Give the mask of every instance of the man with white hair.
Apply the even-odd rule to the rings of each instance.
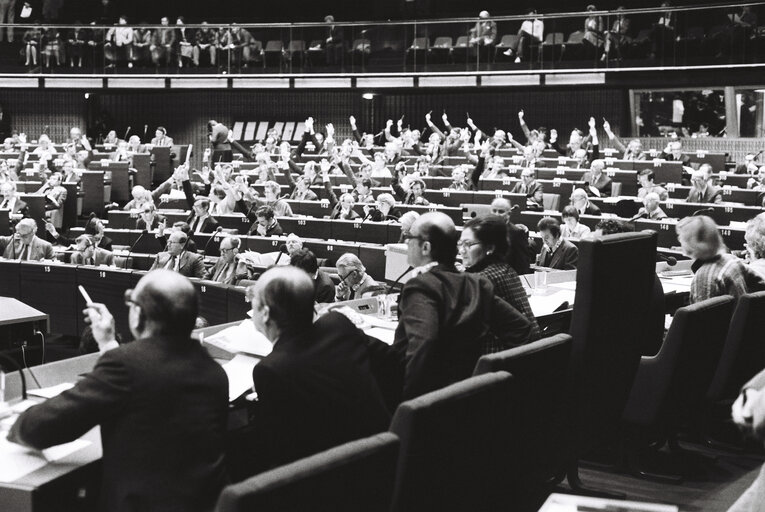
[[[372,295],[384,291],[385,287],[373,279],[366,272],[366,268],[358,257],[351,253],[345,253],[339,257],[336,263],[338,275],[341,281],[335,288],[335,300],[340,301],[351,300],[361,298],[366,294]]]
[[[527,206],[534,210],[539,210],[543,209],[543,185],[536,180],[534,175],[535,173],[534,169],[524,168],[521,173],[521,181],[517,183],[512,190],[511,193],[521,193],[526,195],[527,201]]]
[[[480,53],[480,60],[483,62],[493,62],[497,35],[497,29],[496,22],[490,19],[490,15],[488,11],[484,10],[479,13],[479,19],[476,23],[475,27],[470,31],[470,46],[477,46]]]
[[[16,225],[14,235],[0,237],[0,251],[3,257],[10,260],[31,261],[50,260],[54,259],[53,248],[50,243],[36,236],[37,226],[36,221],[30,218],[26,218],[19,221]]]
[[[598,159],[591,161],[590,170],[584,173],[580,180],[588,184],[588,194],[599,197],[610,195],[612,180],[604,173],[605,163],[603,159]]]
[[[659,207],[660,197],[656,192],[650,192],[644,196],[643,201],[644,206],[640,208],[634,219],[645,218],[652,220],[661,220],[667,218],[667,214]]]
[[[686,200],[688,203],[712,203],[717,204],[722,203],[722,190],[709,183],[706,173],[702,170],[695,170],[691,176],[691,183],[692,187]]]
[[[577,209],[580,215],[584,214],[591,215],[600,215],[601,211],[598,207],[590,203],[589,201],[587,192],[584,189],[578,188],[573,190],[570,199],[571,204]]]

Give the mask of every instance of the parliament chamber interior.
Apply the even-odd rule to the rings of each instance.
[[[704,5],[693,2],[568,4],[541,0],[528,7],[497,2],[407,0],[370,6],[343,1],[260,6],[241,0],[210,5],[146,1],[0,0],[0,511],[20,511],[653,511],[765,511],[765,185],[765,21],[765,2]]]

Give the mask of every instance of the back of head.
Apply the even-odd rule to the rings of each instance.
[[[471,219],[464,225],[464,229],[471,229],[480,243],[485,247],[492,246],[493,248],[492,254],[499,259],[504,258],[509,249],[507,230],[507,225],[503,218],[497,215],[487,215]]]
[[[422,215],[412,226],[412,232],[416,232],[421,235],[425,241],[429,241],[431,246],[431,256],[432,260],[444,265],[452,266],[456,260],[458,235],[454,223],[450,217],[441,212],[429,212]]]
[[[314,275],[318,269],[318,263],[315,255],[310,249],[302,248],[294,251],[290,257],[290,263],[291,265],[301,269],[310,275]]]
[[[615,219],[603,219],[597,223],[595,229],[605,235],[628,232],[634,231],[633,227],[629,224],[625,222]]]
[[[272,267],[263,274],[248,292],[251,297],[257,296],[262,306],[269,306],[269,319],[276,324],[281,332],[303,332],[309,329],[313,323],[314,305],[314,284],[312,279],[305,271],[293,266]]]
[[[145,275],[137,284],[134,294],[136,303],[140,306],[143,325],[140,329],[146,334],[181,339],[188,339],[194,327],[198,312],[198,301],[195,288],[187,278],[178,273],[166,270],[155,270]]]
[[[560,224],[558,220],[552,217],[544,217],[539,221],[537,225],[537,229],[540,233],[545,231],[549,233],[557,239],[561,233],[560,228]]]
[[[724,243],[718,230],[718,226],[713,219],[705,215],[700,215],[682,218],[676,225],[676,231],[681,244],[686,253],[690,256],[696,259],[703,260],[710,259],[719,254],[724,250]]]

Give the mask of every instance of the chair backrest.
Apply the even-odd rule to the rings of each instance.
[[[300,52],[305,51],[305,42],[302,40],[290,40],[288,46],[288,51],[291,52]]]
[[[413,42],[411,48],[414,49],[427,49],[429,45],[428,38],[426,37],[418,37],[413,40]]]
[[[266,472],[225,488],[219,498],[216,510],[220,512],[247,512],[255,510],[262,512],[296,512],[308,510],[329,512],[366,510],[389,512],[399,448],[398,438],[393,434],[386,432],[367,438],[347,443],[312,456]]]
[[[510,471],[513,454],[509,450],[514,432],[508,405],[511,401],[512,377],[504,371],[470,378],[400,404],[393,417],[390,430],[399,437],[401,444],[392,511],[437,510],[486,510],[500,507],[508,493],[507,482],[512,482],[515,477]]]
[[[283,44],[281,41],[277,40],[269,40],[266,44],[265,51],[268,52],[281,52],[283,48]]]
[[[568,405],[572,420],[572,456],[578,457],[606,432],[612,431],[618,425],[640,361],[642,349],[642,327],[648,315],[645,305],[651,300],[655,278],[656,232],[646,231],[634,233],[621,233],[580,241],[576,291],[570,331],[573,338],[571,362],[567,390],[570,398]]]
[[[765,291],[740,296],[733,314],[720,361],[707,394],[707,399],[713,402],[723,398],[733,398],[738,394],[741,387],[765,367],[765,343],[763,343],[763,322],[765,318]]]
[[[521,489],[530,486],[535,487],[548,481],[561,465],[559,461],[562,452],[554,435],[562,426],[563,418],[558,416],[562,400],[570,354],[572,339],[569,334],[560,334],[515,348],[483,356],[479,360],[474,371],[474,375],[500,371],[509,372],[513,377],[513,401],[510,405],[513,412],[515,431],[515,439],[518,443],[513,462],[523,469],[520,479],[513,483]]]
[[[455,46],[456,47],[467,47],[468,43],[468,36],[459,36],[456,41]]]
[[[671,418],[684,418],[692,411],[701,412],[701,402],[707,392],[718,362],[733,310],[734,300],[730,295],[708,299],[677,310],[664,342],[656,356],[642,358],[639,375],[624,412],[625,422],[635,425],[660,427],[666,423],[676,422]],[[664,423],[658,424],[663,417]]]
[[[579,44],[583,42],[584,36],[584,32],[580,30],[581,31],[577,31],[570,34],[566,43],[567,44]]]
[[[433,48],[451,48],[452,44],[452,38],[448,36],[440,36],[435,39],[433,46]]]
[[[563,32],[554,32],[552,33],[548,33],[545,38],[544,44],[549,45],[558,45],[563,44],[565,40]]]
[[[559,210],[561,197],[560,194],[543,193],[543,205],[545,210],[552,210],[557,211]]]
[[[618,197],[621,195],[622,187],[622,183],[618,182],[612,182],[611,185],[611,196],[614,197]]]
[[[518,35],[516,34],[507,34],[509,35],[504,35],[501,39],[500,46],[505,47],[511,47],[515,46],[518,40]]]

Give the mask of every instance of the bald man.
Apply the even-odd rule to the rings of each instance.
[[[150,270],[163,269],[172,270],[188,277],[204,278],[206,273],[202,256],[192,253],[187,250],[188,241],[188,235],[178,229],[172,233],[168,238],[167,244],[165,252],[158,253]]]
[[[117,512],[174,510],[193,511],[211,510],[219,493],[227,479],[224,464],[224,449],[228,412],[228,382],[224,371],[190,335],[197,315],[197,296],[193,285],[180,274],[158,269],[145,275],[133,290],[126,290],[125,299],[129,309],[129,328],[136,341],[119,347],[116,342],[114,319],[104,304],[90,304],[85,313],[102,354],[92,372],[83,376],[72,389],[29,409],[18,418],[7,436],[10,441],[40,449],[74,440],[99,424],[103,449],[100,509]]]
[[[373,375],[367,349],[367,336],[341,314],[331,311],[314,322],[314,282],[306,272],[296,267],[273,267],[265,272],[248,291],[252,306],[252,319],[256,328],[274,344],[272,353],[262,360],[253,370],[254,387],[258,395],[258,413],[249,442],[251,459],[246,469],[249,473],[289,462],[349,441],[367,436],[387,429],[390,416]]]
[[[502,217],[505,221],[508,228],[509,250],[507,254],[507,261],[519,275],[531,274],[530,265],[535,256],[528,243],[528,233],[524,227],[517,226],[510,220],[512,208],[510,201],[504,198],[495,198],[491,204],[491,213]]]
[[[407,238],[408,264],[414,267],[413,276],[405,285],[401,293],[399,307],[399,324],[396,330],[393,350],[405,355],[403,386],[403,400],[409,399],[441,388],[470,376],[486,342],[493,339],[508,348],[527,343],[531,325],[523,315],[501,299],[495,297],[492,284],[484,277],[476,274],[459,273],[455,268],[458,235],[453,221],[445,214],[438,212],[428,212],[415,221]]]

